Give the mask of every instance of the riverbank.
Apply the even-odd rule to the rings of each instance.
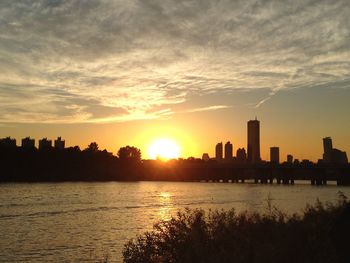
[[[146,263],[173,262],[200,262],[204,263],[225,262],[305,262],[316,262],[323,263],[346,262],[348,258],[346,244],[341,241],[349,237],[350,213],[350,205],[345,196],[341,195],[338,203],[334,204],[317,202],[314,206],[306,206],[302,214],[296,214],[288,215],[273,207],[269,201],[267,213],[250,213],[246,212],[236,213],[234,209],[227,211],[211,211],[207,213],[200,209],[188,210],[180,212],[169,220],[158,221],[151,232],[147,232],[128,242],[125,246],[123,253],[124,263],[142,262]]]

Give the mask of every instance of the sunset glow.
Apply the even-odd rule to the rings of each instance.
[[[331,136],[343,151],[350,152],[350,128],[348,118],[350,94],[349,6],[349,1],[293,1],[292,5],[271,1],[220,1],[214,4],[209,1],[85,1],[43,0],[39,1],[0,1],[1,32],[0,43],[0,138],[10,136],[19,142],[27,136],[39,140],[45,137],[52,139],[61,136],[69,147],[78,146],[83,150],[91,142],[96,141],[100,148],[116,154],[120,147],[131,145],[141,149],[142,158],[149,159],[150,143],[164,136],[174,139],[181,150],[181,158],[195,157],[199,158],[206,152],[212,159],[215,155],[215,143],[232,141],[234,156],[238,148],[247,148],[246,121],[256,117],[261,121],[261,157],[268,160],[270,146],[279,145],[282,160],[290,153],[296,158],[316,161],[322,157],[321,137]]]
[[[180,148],[175,141],[174,141],[170,139],[158,139],[151,143],[151,144],[148,150],[148,155],[153,159],[160,159],[164,160],[175,159],[180,157]]]
[[[292,1],[246,0],[242,1],[178,0],[0,0],[0,215],[0,262],[150,262],[230,262],[243,263],[247,260],[275,262],[350,262],[346,240],[350,237],[350,51],[350,0],[304,0]]]

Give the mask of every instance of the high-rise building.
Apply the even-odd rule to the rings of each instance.
[[[23,138],[21,142],[21,147],[27,149],[31,149],[35,148],[35,140],[30,138],[31,137],[25,137],[27,138]]]
[[[47,139],[48,138],[44,138],[40,140],[39,141],[39,150],[44,150],[53,148],[52,147],[52,141]]]
[[[54,142],[54,145],[55,149],[59,149],[61,150],[65,148],[65,141],[60,138],[62,137],[58,137]]]
[[[230,142],[229,140],[225,145],[225,160],[227,161],[231,161],[233,157],[233,146]]]
[[[216,159],[217,161],[221,161],[223,158],[223,146],[222,141],[221,143],[217,143],[215,149],[215,153]]]
[[[246,152],[244,148],[238,148],[236,152],[236,160],[240,163],[242,163],[246,162],[247,157]]]
[[[293,156],[289,154],[287,156],[287,163],[292,164],[293,162]]]
[[[248,131],[248,143],[247,147],[248,151],[248,162],[252,163],[256,163],[260,162],[260,122],[257,119],[248,121],[247,125]]]
[[[279,164],[279,147],[270,147],[270,162],[272,163]]]
[[[338,149],[333,148],[332,151],[332,155],[331,159],[332,163],[339,164],[347,164],[348,162],[347,153]]]
[[[324,163],[328,163],[347,164],[348,162],[348,160],[346,152],[340,150],[332,147],[332,140],[330,137],[326,137],[324,138],[323,139],[323,148],[324,146],[323,161]]]
[[[9,137],[5,137],[7,138],[1,138],[0,141],[0,145],[1,147],[10,148],[16,148],[16,139]]]
[[[324,138],[323,139],[323,145],[324,151],[323,158],[324,162],[328,163],[331,162],[331,157],[333,148],[332,144],[332,140],[331,137],[326,137]]]

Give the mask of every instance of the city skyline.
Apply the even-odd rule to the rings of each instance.
[[[262,161],[267,161],[278,164],[283,162],[292,163],[293,160],[298,161],[306,160],[315,162],[315,160],[307,158],[298,159],[298,156],[294,156],[290,153],[286,154],[284,159],[284,157],[280,155],[280,146],[269,146],[269,159],[264,159],[260,157],[260,121],[256,118],[247,122],[247,142],[246,147],[239,148],[241,147],[234,148],[234,144],[229,141],[225,143],[221,142],[216,143],[213,156],[207,152],[202,153],[202,159],[207,160],[212,159],[220,162],[224,161],[229,162],[233,161],[244,162],[251,164],[259,163]],[[64,149],[66,144],[60,135],[55,139],[53,145],[51,140],[46,137],[39,139],[37,143],[35,139],[28,136],[21,139],[21,144],[17,146],[17,139],[10,136],[4,138],[0,138],[0,143],[13,147],[31,148],[35,148],[40,150],[53,148],[58,149]],[[157,144],[149,146],[154,153],[150,153],[149,149],[144,153],[147,153],[141,157],[144,159],[149,159],[166,158],[163,160],[170,159],[180,159],[187,158],[180,155],[180,150],[175,142],[162,139],[157,141]],[[346,152],[333,147],[332,138],[328,136],[322,138],[323,142],[323,153],[316,161],[320,161],[321,160],[326,163],[338,162],[343,163],[347,163],[348,161]],[[169,147],[170,152],[167,152],[167,143],[173,144],[175,145],[170,145],[176,147],[176,153],[174,156]],[[99,144],[94,141],[90,143],[87,147],[82,148],[78,145],[74,145],[73,147],[77,146],[82,149],[87,149],[91,143],[96,143],[96,147]],[[157,157],[157,148],[161,148],[161,155]],[[201,158],[198,156],[188,156],[190,157]]]
[[[350,262],[346,239],[350,234],[350,122],[350,0],[29,0],[0,0],[0,194],[2,198],[0,218],[0,258],[7,262],[120,262],[130,263],[151,262],[285,262]]]

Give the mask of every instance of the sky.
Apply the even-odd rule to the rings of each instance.
[[[83,148],[93,141],[115,153],[121,146],[132,145],[140,148],[146,159],[148,146],[157,138],[171,138],[180,145],[182,157],[200,157],[204,151],[213,156],[216,142],[231,140],[235,149],[246,146],[247,121],[256,117],[261,121],[261,153],[263,159],[269,159],[269,146],[280,146],[282,161],[289,152],[299,159],[317,160],[322,154],[322,137],[331,136],[335,147],[350,153],[350,0],[317,1],[313,0],[294,1],[162,0],[98,0],[92,1],[62,0],[15,1],[1,0],[0,5],[0,137],[11,136],[19,140],[27,135],[35,138],[63,136],[68,146],[78,145]]]

